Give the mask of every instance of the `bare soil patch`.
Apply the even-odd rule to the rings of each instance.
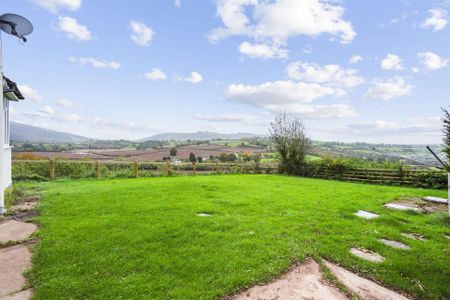
[[[431,213],[436,212],[447,211],[447,205],[445,204],[427,201],[417,197],[410,197],[408,198],[404,198],[397,200],[394,202],[388,204],[393,204],[407,207],[412,210],[418,211],[424,213]]]

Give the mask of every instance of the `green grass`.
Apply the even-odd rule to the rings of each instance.
[[[387,210],[381,206],[392,199],[407,196],[446,196],[446,191],[391,187],[269,175],[225,175],[221,176],[196,176],[137,179],[64,181],[41,183],[43,194],[38,221],[42,225],[38,235],[40,241],[34,250],[33,267],[28,276],[31,283],[36,289],[36,299],[211,299],[225,296],[257,283],[267,281],[290,268],[291,264],[311,256],[325,258],[419,298],[437,299],[450,297],[448,286],[450,281],[449,240],[443,236],[449,233],[449,220],[445,213],[428,215]],[[364,247],[378,252],[387,259],[381,264],[367,262],[348,254],[352,246]],[[409,251],[389,248],[378,242],[381,237],[404,242],[413,248]],[[353,215],[359,209],[380,213],[381,217],[370,221],[358,218]],[[426,242],[411,240],[402,236],[400,232],[414,232],[422,234],[427,238]],[[213,217],[197,217],[198,212],[212,213]]]

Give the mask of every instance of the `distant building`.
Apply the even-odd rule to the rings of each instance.
[[[11,156],[10,133],[10,101],[15,101],[24,100],[23,96],[17,87],[16,83],[4,76],[3,77],[2,84],[3,88],[2,107],[3,109],[0,115],[0,182],[0,215],[4,213],[4,190],[10,186],[12,182],[11,169]]]

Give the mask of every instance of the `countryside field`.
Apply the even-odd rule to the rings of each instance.
[[[275,175],[224,175],[220,176],[194,176],[127,179],[83,180],[76,181],[62,180],[40,183],[24,183],[29,188],[39,188],[42,195],[37,221],[40,225],[39,240],[34,249],[33,266],[28,275],[31,284],[36,290],[35,299],[213,299],[231,295],[254,284],[268,281],[289,269],[294,263],[304,261],[307,257],[325,258],[418,299],[448,299],[450,295],[448,284],[450,279],[449,250],[449,217],[444,213],[425,214],[387,210],[383,204],[394,199],[429,195],[445,197],[446,191],[370,185]],[[364,261],[348,253],[351,247],[362,247],[379,253],[387,259],[379,264]],[[379,242],[380,238],[394,239],[409,245],[411,250],[392,249]],[[357,218],[354,213],[361,209],[381,214],[378,219],[368,220]],[[400,233],[420,233],[427,241],[410,240]],[[211,217],[199,217],[197,213],[209,213]]]

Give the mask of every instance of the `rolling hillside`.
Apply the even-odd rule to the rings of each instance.
[[[68,133],[51,130],[19,123],[11,122],[11,140],[13,141],[35,143],[82,143],[92,141],[92,139],[85,137]]]

